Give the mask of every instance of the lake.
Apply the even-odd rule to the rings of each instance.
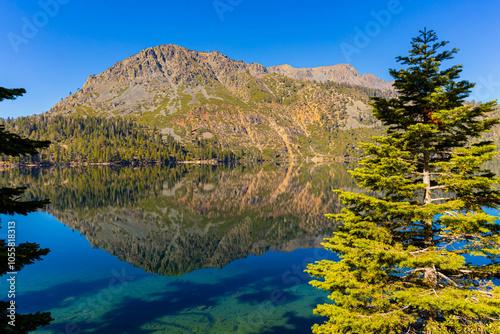
[[[40,329],[38,333],[308,333],[312,325],[324,319],[311,313],[317,303],[329,302],[324,293],[308,285],[309,276],[303,272],[307,263],[336,257],[319,246],[324,238],[330,236],[337,226],[323,214],[338,212],[341,204],[331,189],[357,190],[355,183],[346,171],[354,167],[347,164],[292,164],[265,163],[249,165],[196,166],[192,165],[129,167],[95,166],[70,168],[18,169],[2,172],[2,185],[29,185],[25,199],[50,199],[52,203],[42,211],[25,216],[1,216],[0,238],[6,238],[6,223],[16,221],[17,242],[31,241],[51,250],[44,259],[22,269],[17,276],[16,302],[19,313],[50,311],[55,319],[49,326]],[[2,291],[9,290],[5,280],[0,283]]]

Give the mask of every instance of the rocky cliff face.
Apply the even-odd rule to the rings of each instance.
[[[188,146],[201,138],[213,140],[222,148],[241,151],[251,154],[255,151],[268,157],[279,155],[283,157],[298,158],[328,155],[346,143],[337,140],[337,132],[349,129],[373,127],[374,121],[371,117],[369,107],[365,104],[374,92],[373,88],[383,88],[387,84],[371,75],[361,75],[351,67],[344,65],[314,69],[293,69],[281,66],[268,69],[259,64],[249,64],[231,59],[218,52],[197,52],[174,45],[163,45],[148,49],[119,62],[101,74],[90,76],[82,89],[55,105],[48,113],[67,114],[96,114],[129,117],[160,131],[165,135],[170,134]],[[335,78],[334,82],[357,84],[364,87],[354,89],[318,82]],[[361,136],[367,131],[361,131]]]
[[[387,91],[393,91],[392,82],[385,81],[372,74],[360,74],[352,65],[346,64],[340,64],[336,65],[311,68],[294,68],[291,66],[286,64],[270,67],[267,70],[271,73],[275,73],[295,79],[299,80],[325,82],[330,81],[342,84],[354,85]]]

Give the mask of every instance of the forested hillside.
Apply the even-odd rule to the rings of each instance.
[[[230,152],[220,150],[213,141],[201,139],[197,142],[195,149],[188,151],[170,135],[161,135],[155,128],[151,129],[139,125],[134,121],[119,117],[107,118],[100,116],[84,116],[74,115],[67,117],[60,115],[42,115],[4,120],[7,130],[13,131],[24,137],[39,140],[49,140],[53,143],[49,148],[41,150],[38,156],[14,157],[0,156],[1,161],[41,164],[39,163],[82,163],[155,162],[165,163],[190,159],[216,159],[227,160],[234,159],[236,156]]]

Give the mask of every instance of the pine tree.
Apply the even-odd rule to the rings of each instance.
[[[367,156],[352,173],[360,185],[377,196],[337,191],[345,206],[342,213],[327,216],[344,224],[323,246],[337,253],[341,261],[321,261],[309,265],[307,272],[318,279],[311,282],[313,286],[328,292],[334,304],[318,305],[314,312],[329,318],[324,324],[312,327],[314,333],[500,333],[500,289],[492,283],[500,277],[500,246],[499,227],[494,216],[488,214],[486,208],[499,208],[500,196],[494,185],[500,183],[500,179],[481,166],[496,156],[496,147],[480,136],[500,122],[486,117],[496,105],[495,101],[473,107],[463,104],[475,84],[457,80],[463,68],[459,65],[440,71],[443,61],[451,59],[458,50],[440,51],[448,42],[438,42],[435,32],[424,30],[413,41],[409,56],[396,58],[406,68],[390,71],[399,97],[388,99],[377,97],[373,101],[374,114],[388,128],[386,137],[373,137],[374,142],[362,144]]]
[[[16,314],[14,325],[9,324],[13,319],[8,317],[10,316],[8,308],[12,305],[6,301],[0,301],[0,332],[5,333],[27,333],[35,330],[39,327],[48,325],[52,320],[50,312],[39,312],[28,314]],[[19,271],[26,265],[32,264],[43,256],[49,253],[49,249],[41,249],[38,244],[26,242],[18,244],[15,249],[16,259],[15,265],[9,265],[8,259],[11,245],[8,244],[5,239],[0,239],[0,277],[8,273],[6,272]],[[24,187],[10,188],[5,187],[0,189],[0,214],[21,214],[25,215],[29,213],[37,210],[50,202],[46,200],[38,201],[19,201],[20,198],[25,189]],[[5,154],[11,156],[19,156],[27,154],[37,154],[37,150],[48,146],[51,142],[43,141],[36,141],[20,137],[19,135],[5,131],[4,126],[0,124],[0,154]],[[13,99],[25,93],[25,89],[7,89],[0,86],[0,101],[7,99]]]
[[[47,147],[50,145],[50,141],[37,141],[23,138],[16,134],[5,131],[4,125],[0,125],[0,153],[12,157],[16,157],[28,154],[31,155],[36,155],[39,149]],[[26,215],[26,214],[44,206],[49,201],[42,201],[20,202],[19,199],[25,188],[21,187],[16,188],[0,188],[0,214],[12,214],[17,213]],[[7,89],[3,87],[0,87],[0,102],[7,98],[13,100],[22,95],[26,92],[23,88],[15,89]]]

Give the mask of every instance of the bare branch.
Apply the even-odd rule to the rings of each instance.
[[[438,201],[451,200],[455,198],[451,198],[451,197],[449,198],[438,198],[432,199],[429,201],[433,202]]]
[[[448,281],[452,283],[455,287],[459,287],[459,286],[455,281],[438,271],[435,272],[440,276],[444,278]]]
[[[460,216],[455,212],[449,211],[445,211],[444,213],[450,216],[456,217]]]
[[[428,187],[427,189],[433,190],[438,189],[442,189],[450,187],[450,185],[440,185],[436,186]]]
[[[426,248],[424,249],[412,252],[409,252],[409,254],[416,254],[425,252],[430,248]],[[418,269],[415,269],[416,272]]]

